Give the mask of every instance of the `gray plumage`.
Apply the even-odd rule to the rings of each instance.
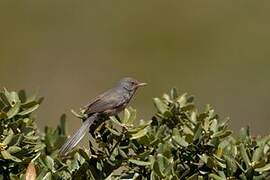
[[[60,154],[65,154],[75,147],[81,140],[84,136],[85,134],[93,123],[97,117],[97,114],[94,114],[86,119],[81,126],[74,134],[73,136],[68,139],[60,149]]]
[[[80,141],[84,136],[89,129],[92,124],[98,119],[98,115],[102,113],[107,115],[110,116],[116,115],[124,109],[130,101],[133,96],[138,88],[138,87],[146,85],[146,83],[141,83],[138,81],[132,78],[123,78],[117,83],[115,87],[98,96],[91,101],[83,108],[85,113],[88,117],[83,123],[81,127],[68,139],[60,149],[60,154],[62,155],[68,152],[74,148]]]

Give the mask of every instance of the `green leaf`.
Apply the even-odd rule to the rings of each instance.
[[[235,159],[232,158],[228,156],[224,155],[224,158],[226,162],[228,173],[228,175],[232,176],[237,170],[238,168],[237,169],[237,164],[235,163]]]
[[[10,143],[9,144],[11,147],[13,145],[20,146],[21,141],[22,143],[23,138],[23,134],[17,134],[15,135],[14,135]]]
[[[176,88],[172,88],[170,92],[171,97],[172,99],[176,99],[178,96],[177,89]]]
[[[62,114],[60,118],[60,125],[59,123],[58,128],[59,130],[61,135],[66,135],[66,114]]]
[[[11,128],[8,133],[8,135],[4,140],[2,143],[5,145],[9,145],[9,144],[12,140],[12,138],[14,137],[14,133]]]
[[[11,119],[12,118],[19,112],[20,108],[20,103],[16,103],[15,105],[14,103],[14,106],[10,108],[10,109],[7,113],[8,119]]]
[[[112,122],[121,127],[125,126],[124,125],[118,121],[116,117],[115,116],[111,116],[109,117]]]
[[[241,128],[240,130],[239,137],[242,142],[245,142],[248,138],[249,140],[250,135],[250,131],[249,127],[245,127],[247,128]]]
[[[142,120],[141,120],[138,126],[128,128],[127,130],[131,133],[135,133],[147,127],[151,124],[152,121],[151,120],[147,122],[146,122]]]
[[[49,157],[51,156],[46,156],[45,162],[47,166],[50,170],[54,172],[55,170],[54,166],[54,162],[53,158]]]
[[[137,113],[136,109],[134,109],[131,107],[128,108],[128,109],[130,113],[129,121],[133,123],[136,121]]]
[[[39,104],[37,104],[32,107],[18,113],[18,115],[24,115],[32,113],[34,111],[39,108]]]
[[[250,167],[251,165],[251,164],[250,160],[246,151],[246,149],[244,145],[244,144],[241,143],[239,149],[240,147],[240,152],[243,159],[247,167]]]
[[[134,134],[131,134],[131,139],[130,137],[131,140],[140,138],[146,135],[148,131],[147,132],[147,128],[145,128],[143,129],[138,132]]]
[[[195,128],[195,131],[193,139],[195,141],[199,139],[201,137],[203,129],[201,125],[201,123],[198,123]]]
[[[264,155],[263,149],[264,151],[264,146],[262,145],[257,148],[255,150],[252,157],[252,161],[255,162],[259,161]]]
[[[194,174],[187,178],[185,179],[188,180],[198,180],[198,174],[200,173],[194,173]]]
[[[153,165],[153,169],[156,174],[157,175],[161,178],[164,178],[165,176],[162,172],[159,166],[159,165],[158,161],[154,161]]]
[[[52,176],[51,172],[47,172],[46,175],[41,179],[44,180],[52,180]]]
[[[17,93],[13,91],[12,92],[8,92],[7,89],[4,88],[4,92],[11,107],[13,107],[16,105],[14,104],[20,103],[21,103],[21,102]]]
[[[85,118],[84,114],[80,113],[77,113],[75,110],[71,109],[71,113],[75,116],[81,119]]]
[[[105,127],[113,134],[117,136],[121,136],[121,133],[116,130],[113,129],[107,126]]]
[[[128,159],[128,156],[127,155],[122,149],[118,148],[119,153],[123,158]]]
[[[147,166],[151,165],[151,162],[147,162],[133,159],[132,159],[127,160],[131,163],[135,164],[139,166]]]
[[[219,131],[215,133],[210,137],[213,138],[217,138],[217,137],[221,139],[222,138],[224,138],[232,134],[232,131],[228,130],[224,130],[226,131]]]
[[[1,109],[5,107],[6,106],[10,106],[9,102],[5,94],[5,93],[0,91],[0,100],[1,104],[0,102],[1,108]]]
[[[154,98],[153,101],[154,99],[154,104],[159,112],[162,114],[164,114],[167,110],[168,112],[168,106],[162,101],[158,98]]]
[[[13,161],[16,162],[21,162],[21,160],[20,159],[16,157],[11,155],[8,151],[4,150],[2,150],[1,153],[4,159],[8,159]]]
[[[10,146],[7,150],[10,154],[14,154],[22,150],[22,148],[17,146]]]
[[[37,101],[28,101],[23,103],[22,102],[21,106],[23,109],[27,109],[32,107],[40,103],[36,102]]]
[[[177,100],[178,102],[181,106],[182,107],[186,105],[187,101],[187,93],[182,94],[180,97],[179,96]]]
[[[172,140],[173,140],[179,145],[183,147],[187,147],[189,144],[190,143],[186,142],[184,138],[180,136],[172,136]]]
[[[270,163],[260,168],[256,168],[255,171],[262,173],[263,172],[270,171]]]
[[[198,155],[202,161],[206,164],[207,164],[209,158],[210,157],[205,154],[201,154],[203,155]]]
[[[24,102],[28,99],[27,98],[25,90],[20,90],[18,93],[19,99],[22,101],[20,102]]]
[[[124,109],[124,116],[122,122],[122,123],[127,124],[132,123],[131,121],[130,123],[130,118],[131,114],[129,110],[128,109]]]
[[[209,176],[209,177],[214,179],[215,180],[226,180],[226,178],[221,177],[215,174],[211,173]]]
[[[194,110],[191,114],[190,119],[193,123],[196,123],[197,121],[197,114]]]
[[[159,168],[163,175],[164,173],[164,175],[167,174],[168,172],[170,173],[172,167],[171,166],[172,159],[171,159],[169,160],[166,156],[165,158],[165,154],[159,154],[157,155],[157,159],[159,166]],[[171,162],[169,161],[171,160]]]

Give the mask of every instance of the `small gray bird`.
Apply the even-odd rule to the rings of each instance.
[[[60,154],[63,155],[73,149],[80,141],[84,136],[94,122],[94,121],[98,119],[99,115],[103,114],[108,116],[112,116],[116,115],[124,109],[130,101],[134,95],[138,87],[145,86],[147,83],[142,83],[135,79],[128,77],[126,77],[117,82],[117,84],[113,88],[98,96],[91,101],[83,108],[84,112],[87,116],[87,118],[83,123],[81,127],[68,139],[60,149]]]

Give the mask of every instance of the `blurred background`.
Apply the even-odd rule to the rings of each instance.
[[[251,125],[254,134],[264,134],[269,133],[270,119],[270,88],[269,77],[270,53],[269,49],[270,41],[270,13],[269,9],[270,1],[263,0],[259,1],[248,0],[242,1],[212,1],[174,0],[170,1],[156,0],[145,1],[141,0],[131,1],[121,0],[117,1],[73,0],[23,0],[19,1],[1,0],[0,5],[0,86],[13,90],[25,89],[31,93],[37,93],[46,99],[37,114],[39,126],[42,127],[46,124],[54,127],[62,113],[68,113],[69,133],[80,126],[79,120],[73,117],[70,112],[70,108],[77,109],[86,104],[89,100],[110,87],[121,77],[130,76],[149,83],[148,87],[139,90],[131,105],[139,111],[139,118],[150,119],[154,111],[152,103],[152,97],[160,96],[172,87],[177,87],[181,93],[187,92],[194,95],[200,107],[210,103],[222,117],[231,117],[231,128],[237,132],[241,126]]]

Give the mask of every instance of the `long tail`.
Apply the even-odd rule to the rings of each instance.
[[[93,114],[85,120],[80,128],[68,139],[67,140],[64,144],[60,149],[60,152],[59,150],[60,155],[64,155],[65,154],[74,148],[80,141],[85,135],[86,133],[97,117],[97,114]]]

